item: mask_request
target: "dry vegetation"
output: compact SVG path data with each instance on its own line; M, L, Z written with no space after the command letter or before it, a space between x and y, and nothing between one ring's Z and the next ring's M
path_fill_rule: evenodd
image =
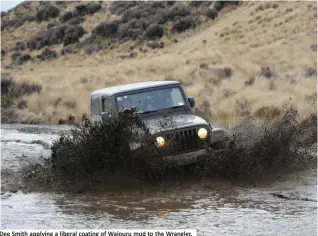
M250 117L257 117L271 120L280 115L281 107L292 103L305 116L316 112L316 80L317 54L315 49L317 30L317 2L298 2L245 2L233 9L223 9L215 21L210 21L193 30L174 36L164 36L165 48L142 53L136 47L137 56L131 59L123 59L119 56L130 52L131 41L112 49L95 52L88 57L81 48L78 54L69 54L52 61L37 63L28 62L20 67L6 69L3 67L11 62L8 56L2 62L2 70L8 72L18 82L42 84L42 92L20 97L16 104L23 100L27 100L27 106L22 109L16 108L17 122L32 122L55 123L61 118L66 118L73 113L79 121L84 113L89 113L89 95L94 90L109 86L140 81L172 79L182 81L187 93L196 97L198 112L204 113L210 120L226 127L232 127ZM30 22L17 29L2 32L2 47L10 47L22 38L29 38L47 23ZM84 22L84 26L92 28L100 21L112 18L111 14L99 12Z

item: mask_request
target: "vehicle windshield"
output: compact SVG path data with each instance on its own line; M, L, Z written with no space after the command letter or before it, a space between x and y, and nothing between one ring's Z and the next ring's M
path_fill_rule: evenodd
M155 111L159 110L168 109L174 107L179 107L185 105L185 101L181 91L180 87L165 88L142 92L132 93L134 94L121 95L116 97L117 106L119 111L123 111L124 109L128 109L135 108L138 113L146 113Z

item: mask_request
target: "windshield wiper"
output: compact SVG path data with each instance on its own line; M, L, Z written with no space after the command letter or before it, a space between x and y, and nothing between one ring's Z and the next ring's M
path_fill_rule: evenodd
M159 111L157 110L153 110L149 111L145 111L140 113L141 114L148 114L149 113Z
M183 107L186 105L178 105L174 106L169 108L168 107L166 111L163 115L164 118L169 112L171 112L173 109Z

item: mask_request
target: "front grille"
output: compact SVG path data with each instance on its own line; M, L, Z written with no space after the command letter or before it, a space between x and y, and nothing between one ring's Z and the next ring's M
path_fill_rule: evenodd
M205 141L200 139L197 134L198 130L198 129L202 127L193 127L184 129L180 129L172 131L162 133L161 135L165 138L166 142L166 146L162 148L162 152L171 154L182 153L193 151L201 149L205 147Z

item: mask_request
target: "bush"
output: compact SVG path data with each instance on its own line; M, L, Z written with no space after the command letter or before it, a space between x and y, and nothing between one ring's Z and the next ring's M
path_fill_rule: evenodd
M67 21L68 24L71 25L77 25L84 21L84 18L83 18L79 16L77 17L75 17Z
M75 45L69 45L65 47L64 47L61 52L62 55L71 54L75 54L76 52L77 46Z
M5 29L13 27L13 28L17 28L23 25L27 21L34 21L35 19L35 17L34 16L24 15L20 18L19 18L7 21L2 21L1 24L1 31L3 31Z
M12 61L12 64L15 65L21 65L30 60L31 60L31 56L28 54L26 54L22 55L22 54L18 52L14 52L16 53L13 53L11 57Z
M149 26L148 27L146 31L146 36L149 38L161 38L163 36L164 32L162 26L161 26L157 24L153 24Z
M99 11L102 7L100 3L92 3L94 2L90 3L87 5L87 14L93 14Z
M21 19L23 22L30 21L31 22L36 20L36 17L35 16L25 15L24 16L23 15Z
M101 5L100 3L96 3L92 2L93 3L83 4L77 5L73 11L73 17L80 16L84 16L89 14L93 14L97 12L101 9Z
M60 21L63 23L73 18L73 13L69 11L67 11L60 17Z
M25 50L25 44L22 42L17 42L16 45L15 50Z
M190 6L197 7L201 5L201 4L205 2L203 1L191 1L190 4Z
M14 52L11 56L12 61L13 60L17 60L16 59L21 56L21 53L19 52Z
M147 46L151 48L152 49L160 48L158 49L160 49L164 47L164 42L153 41L149 41L147 44Z
M2 73L1 76L1 108L4 109L8 108L13 105L14 101L20 97L25 95L29 95L33 93L40 93L42 89L42 86L38 84L31 84L24 82L22 83L18 83L9 76L8 74Z
M134 18L130 20L130 21L123 24L119 26L117 34L119 38L126 38L124 37L132 38L134 37L133 32L133 28L134 30L137 20Z
M108 22L102 22L93 29L92 34L95 35L99 35L107 38L116 35L119 26L121 22L122 21L116 20Z
M115 1L111 3L110 10L113 15L114 14L120 15L128 9L129 9L137 5L138 4L134 1Z
M35 17L37 21L41 22L42 21L47 21L51 18L54 18L59 16L60 10L56 7L52 5L46 5L37 12Z
M73 10L73 17L76 16L85 16L87 13L87 6L84 4L80 4L74 7L76 8Z
M32 50L36 49L40 49L46 46L63 43L65 45L71 44L77 42L79 42L79 38L83 36L85 32L84 28L80 25L73 25L63 24L56 27L48 29L49 30L39 32L37 35L27 42L27 47Z
M54 22L50 22L47 26L47 30L48 29L59 26L61 24L55 21Z
M172 28L172 32L175 33L175 32L179 33L191 28L195 26L195 22L192 16L191 15L189 16L183 17L178 20L177 21L173 26Z
M51 60L57 58L57 52L53 50L48 49L50 48L45 48L40 55L37 55L37 59L38 58L43 61L47 60Z
M143 9L139 7L137 8L133 8L128 10L124 12L121 18L121 20L125 23L131 20L132 19L140 19L142 17L142 13L144 9Z
M272 72L270 67L262 67L261 70L261 74L267 78L271 78L272 76Z
M169 10L167 15L169 20L176 20L180 18L191 14L191 12L190 8L185 6L185 5L181 3L176 3L178 4L173 5Z
M208 8L206 12L206 16L211 19L213 20L217 17L218 13L218 11L214 8Z
M87 45L85 45L84 50L85 54L87 55L91 55L95 50L96 49L92 46L94 45L89 44Z

